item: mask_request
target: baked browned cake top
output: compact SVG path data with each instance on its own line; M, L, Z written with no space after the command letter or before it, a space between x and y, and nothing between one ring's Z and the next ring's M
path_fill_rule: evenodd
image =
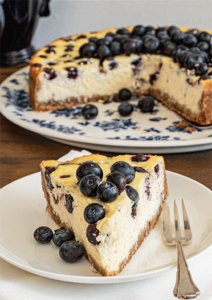
M175 26L165 27L157 27L137 25L119 29L115 28L94 32L80 34L58 39L37 52L32 58L30 62L31 66L38 72L45 72L47 78L51 80L57 76L57 71L67 74L67 78L77 78L82 69L95 65L104 71L104 66L111 70L117 67L116 56L119 61L133 54L158 54L172 57L174 61L180 64L180 66L192 71L194 76L199 76L203 80L212 80L212 50L211 37L212 31L203 31L195 29L179 28ZM139 63L135 59L134 64Z

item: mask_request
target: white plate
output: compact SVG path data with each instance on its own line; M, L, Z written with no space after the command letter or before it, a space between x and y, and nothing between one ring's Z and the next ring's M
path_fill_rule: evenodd
M0 257L12 264L27 271L41 276L63 281L96 284L105 284L140 280L158 275L173 267L176 263L176 251L175 247L168 247L163 244L161 232L162 226L161 217L157 224L130 262L119 275L112 277L104 277L95 273L89 262L84 258L79 262L72 264L66 263L60 259L57 247L51 243L46 245L39 244L34 240L33 235L35 229L40 226L48 226L54 230L56 226L46 210L46 202L41 187L40 178L40 174L36 173L18 180L2 188L0 192ZM168 201L172 211L173 199L176 199L179 206L181 198L183 198L187 209L193 234L193 240L191 244L184 247L186 257L190 259L195 257L202 252L212 244L212 193L209 189L195 181L181 175L167 171L168 183L170 194Z
M118 100L113 102L101 104L97 103L99 114L94 120L87 121L81 115L81 106L51 112L39 113L34 112L29 104L29 92L28 77L29 67L26 67L8 77L1 85L0 92L0 105L1 113L8 119L14 123L24 128L53 139L69 144L80 144L87 145L97 150L106 146L107 150L112 152L117 151L123 147L127 147L128 152L139 152L139 151L151 153L167 153L193 151L212 149L212 129L197 129L191 132L176 126L182 119L179 115L169 109L159 102L155 101L156 105L152 113L141 113L137 107L138 97L130 102L134 105L134 111L132 116L123 118L119 114L117 110L119 104ZM136 147L136 151L132 150Z

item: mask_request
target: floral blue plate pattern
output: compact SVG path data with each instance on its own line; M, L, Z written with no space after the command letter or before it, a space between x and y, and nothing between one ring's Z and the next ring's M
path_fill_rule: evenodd
M195 128L190 125L180 128L178 124L183 119L174 112L170 110L161 103L156 101L153 113L141 113L137 106L138 98L131 99L131 102L134 107L134 111L130 117L121 117L118 112L118 106L121 100L115 100L111 102L95 103L99 110L98 116L93 120L85 120L81 113L82 106L73 107L69 109L57 110L51 112L37 113L33 111L29 103L29 92L28 79L29 67L26 67L8 77L1 85L0 92L0 105L1 113L8 119L19 126L63 143L80 145L86 148L100 150L100 146L107 151L133 152L148 149L149 153L174 152L194 151L208 149L212 149L212 129L204 130L200 128Z

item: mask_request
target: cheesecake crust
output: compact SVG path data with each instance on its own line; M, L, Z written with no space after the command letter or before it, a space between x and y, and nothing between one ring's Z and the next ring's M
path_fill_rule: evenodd
M149 223L147 228L144 230L142 229L135 244L133 246L129 252L129 254L120 264L118 269L114 271L109 271L101 267L95 260L92 256L85 251L85 256L87 259L100 274L104 276L114 276L121 272L124 267L129 263L132 257L137 251L146 238L154 227L158 220L160 216L163 209L163 206L166 201L169 194L168 189L167 180L165 170L165 162L163 165L163 171L165 176L164 179L164 200L158 212L152 219ZM40 165L41 175L41 180L42 186L47 203L47 209L55 223L61 227L65 227L70 230L72 230L72 228L67 228L67 225L62 222L59 217L59 216L56 215L51 207L50 202L50 198L46 187L44 175L44 174Z

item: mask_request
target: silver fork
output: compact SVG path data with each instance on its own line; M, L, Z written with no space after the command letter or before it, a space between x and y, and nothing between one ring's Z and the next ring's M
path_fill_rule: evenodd
M182 200L182 208L184 228L184 236L182 236L180 231L178 210L175 199L174 202L174 215L175 231L176 233L174 238L172 235L172 230L171 225L169 208L165 202L163 212L163 239L165 244L169 246L177 245L177 254L178 260L177 267L176 282L173 291L174 296L180 299L189 299L196 298L200 293L199 289L197 288L192 279L190 272L188 268L183 250L182 244L190 244L192 239L192 235L189 221L183 199Z

